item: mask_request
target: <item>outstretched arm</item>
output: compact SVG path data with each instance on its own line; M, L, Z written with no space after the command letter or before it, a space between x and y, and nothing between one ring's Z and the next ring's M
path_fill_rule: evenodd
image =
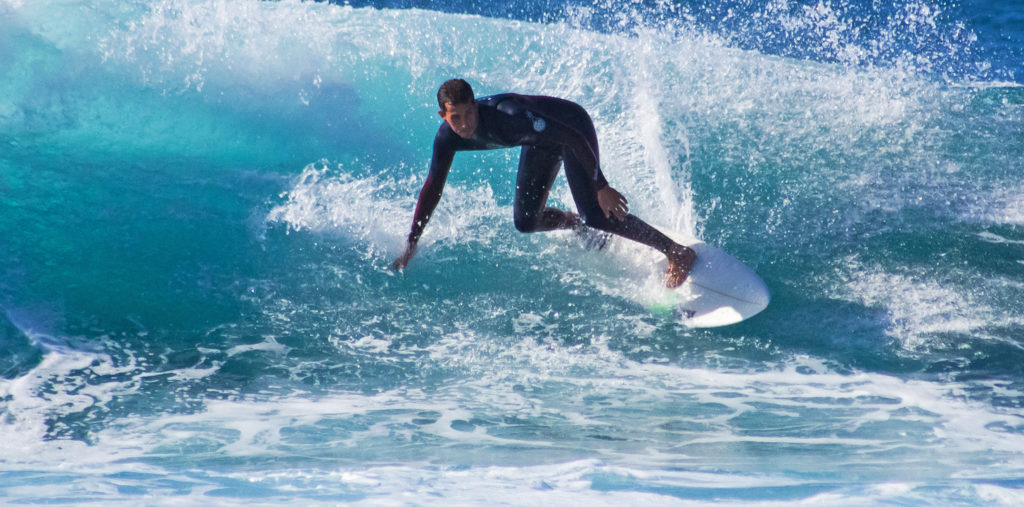
M404 269L415 253L418 241L441 197L446 180L454 155L454 151L445 147L439 142L439 138L435 138L433 153L430 169L428 176L420 192L405 250L401 256L396 259L392 265L392 269L397 270Z
M412 243L408 243L403 253L394 261L392 265L392 269L396 271L404 269L408 264L411 259L415 253L416 249L416 245Z

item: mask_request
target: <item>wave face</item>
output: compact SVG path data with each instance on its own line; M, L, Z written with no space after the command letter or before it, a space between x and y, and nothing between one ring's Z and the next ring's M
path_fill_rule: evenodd
M324 3L244 0L0 0L0 486L10 503L399 503L492 504L639 503L1020 504L1024 461L1024 319L1019 308L1024 296L1024 87L1020 87L1021 12L1004 4L915 1L888 8L873 2L559 2ZM438 209L408 270L398 275L388 268L402 247L439 123L433 97L439 83L453 75L467 78L481 95L510 91L561 96L583 104L596 121L605 174L640 217L699 236L756 268L775 294L769 309L747 322L719 329L691 330L657 308L658 273L625 273L621 257L588 254L571 233L520 235L511 223L517 150L458 154ZM561 176L550 196L556 206L573 206Z

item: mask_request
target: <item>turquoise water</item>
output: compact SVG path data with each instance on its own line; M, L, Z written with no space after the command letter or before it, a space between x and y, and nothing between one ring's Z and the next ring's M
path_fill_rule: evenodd
M4 503L255 504L702 504L1019 504L1024 496L1024 183L1024 91L1019 80L1021 14L1010 6L918 2L874 11L871 3L734 2L730 16L702 3L645 5L524 3L508 15L476 4L354 6L245 0L59 1L0 0L0 344L0 499ZM388 269L403 245L438 123L433 96L440 81L456 75L467 78L481 95L508 91L560 95L585 105L596 121L606 175L639 216L689 232L733 254L759 272L775 295L767 311L741 324L717 329L690 329L656 308L659 274L627 271L631 259L587 252L571 233L520 235L510 219L517 150L459 155L419 253L403 274ZM571 207L568 187L559 177L551 199Z

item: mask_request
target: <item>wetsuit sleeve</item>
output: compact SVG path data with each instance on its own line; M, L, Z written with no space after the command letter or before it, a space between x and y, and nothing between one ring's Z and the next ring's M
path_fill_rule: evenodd
M432 214L441 198L443 190L454 156L455 151L448 141L442 126L435 137L430 167L427 178L420 192L408 240L410 245L416 244Z

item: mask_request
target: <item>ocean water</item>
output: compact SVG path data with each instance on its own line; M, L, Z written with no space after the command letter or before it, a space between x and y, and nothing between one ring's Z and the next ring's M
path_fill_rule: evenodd
M0 504L697 505L703 504L920 505L1020 505L1024 496L1024 85L1024 5L996 0L832 0L413 2L312 3L293 0L0 0ZM775 296L767 310L740 325L692 330L655 306L659 274L622 270L629 260L586 251L571 233L519 234L510 218L517 150L460 154L417 256L403 274L388 268L403 246L439 119L433 97L440 81L466 77L481 95L508 91L557 95L582 103L596 120L606 176L642 218L692 233L756 268ZM573 205L562 176L551 194L556 205Z

